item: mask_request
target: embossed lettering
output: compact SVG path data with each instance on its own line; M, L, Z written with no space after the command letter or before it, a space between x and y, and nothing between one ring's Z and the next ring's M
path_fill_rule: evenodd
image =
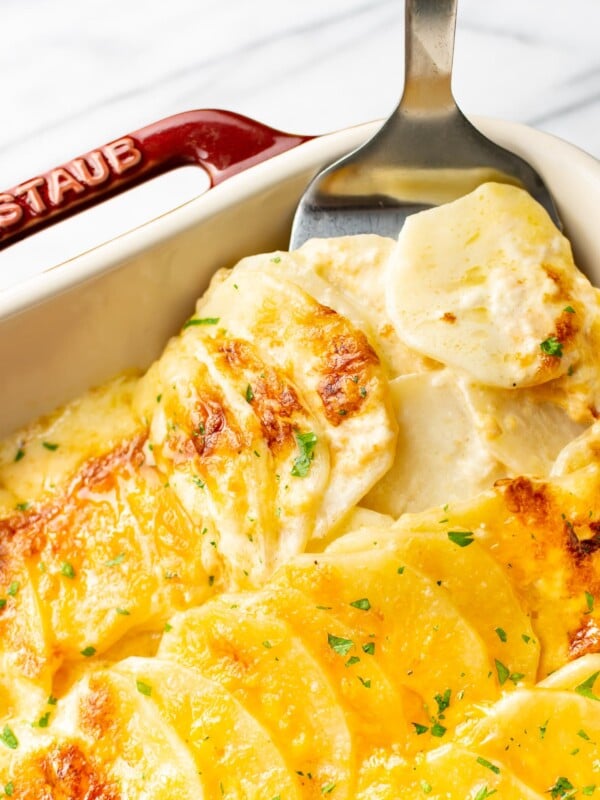
M14 189L14 193L17 197L24 196L31 210L35 214L40 214L46 210L46 206L38 191L38 187L44 186L45 182L43 178L38 177L19 185Z
M48 180L48 196L51 204L56 206L62 204L64 196L68 191L72 191L78 194L85 190L83 185L76 180L65 168L60 167L53 170L50 174Z
M111 167L118 176L140 163L142 159L142 153L135 145L134 141L129 136L102 147L103 151Z
M70 167L71 171L80 182L90 187L98 185L106 181L110 174L109 168L103 155L100 151L93 151L84 157L78 158L71 162Z
M10 194L0 194L0 229L7 228L19 222L23 216L23 210L19 204L15 202L14 196Z

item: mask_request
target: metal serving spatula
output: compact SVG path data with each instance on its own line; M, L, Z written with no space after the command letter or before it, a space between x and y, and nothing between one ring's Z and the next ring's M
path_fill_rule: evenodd
M293 225L290 248L295 249L310 238L365 233L375 233L396 238L407 216L424 209L457 199L489 180L520 185L544 206L559 227L560 223L552 198L539 174L524 160L487 139L462 114L452 95L451 80L457 0L406 0L405 67L405 86L399 105L375 136L364 145L319 173L309 185L298 206Z

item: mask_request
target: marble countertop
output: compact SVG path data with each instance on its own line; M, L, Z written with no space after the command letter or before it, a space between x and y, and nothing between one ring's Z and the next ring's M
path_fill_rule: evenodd
M400 95L403 72L403 2L396 0L305 0L301 3L254 0L172 0L167 3L113 0L3 0L0 9L0 67L4 124L0 128L0 182L6 188L161 117L193 108L218 107L239 111L281 129L301 133L322 133L389 114ZM454 92L464 112L518 120L563 137L600 158L600 3L596 0L460 0L455 53ZM0 253L0 288L11 285L145 220L197 194L202 178L184 172L168 182L168 192L139 189L65 224L63 233L53 229Z

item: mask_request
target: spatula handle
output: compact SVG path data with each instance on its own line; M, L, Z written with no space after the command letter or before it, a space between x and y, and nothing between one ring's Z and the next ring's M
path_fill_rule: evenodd
M436 109L443 110L454 105L451 87L451 79L457 6L457 0L406 0L405 9L405 87L400 107L404 112L429 114Z

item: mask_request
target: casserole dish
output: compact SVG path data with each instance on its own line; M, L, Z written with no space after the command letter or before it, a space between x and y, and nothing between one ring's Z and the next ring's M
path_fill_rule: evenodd
M136 166L116 177L113 191L148 177L193 159L207 168L215 186L208 193L143 226L0 294L0 362L5 379L0 422L0 437L124 369L147 367L191 310L217 268L231 265L247 254L287 246L292 216L297 202L310 177L324 165L363 143L378 128L375 122L313 139L274 132L250 120L221 112L209 112L234 129L220 141L226 153L202 151L195 160L182 133L190 123L188 115L180 115L118 140L127 143L114 151L134 160L131 141L148 147L153 166L135 175ZM595 221L600 203L600 164L593 158L564 141L517 124L481 118L475 121L489 137L527 159L543 176L555 197L567 234L574 244L576 261L595 283L600 282L600 231ZM78 209L79 194L60 192L57 197L68 200L75 194L74 210L69 202L40 218L42 223ZM91 203L101 198L107 188L101 183L87 199ZM190 112L200 115L199 122L206 125L205 112ZM0 244L7 242L6 227Z
M595 605L600 600L597 423L560 455L547 482L526 468L473 498L387 514L374 494L366 506L351 508L366 492L352 483L386 477L396 443L385 389L417 402L440 392L448 403L448 371L403 375L385 384L383 365L362 330L284 277L297 253L269 254L216 277L191 318L191 303L217 268L250 251L286 244L286 222L309 172L370 132L368 127L311 143L256 127L267 147L221 156L212 183L248 164L253 169L180 210L42 276L33 291L24 285L6 294L3 353L26 360L9 365L13 374L32 378L26 387L11 382L8 428L126 367L144 368L174 329L183 328L136 389L136 428L107 453L88 459L63 492L50 474L49 502L17 489L2 525L2 697L7 714L0 738L5 794L24 798L54 795L116 797L288 797L389 798L467 796L481 800L500 790L512 797L566 796L576 785L591 794L600 733L595 705L600 664ZM570 248L553 226L538 262L547 280L536 296L543 309L556 305L556 337L538 329L533 348L545 369L561 370L550 390L579 372L589 351L596 376L599 335L596 292L581 275L569 283ZM4 209L18 234L38 222L17 201L60 209L68 190L75 204L96 174L119 189L120 177L146 161L134 135L4 193ZM566 183L558 172L553 188L589 273L598 244L586 214L599 204L593 162L559 145L553 156L572 165ZM29 455L61 459L66 440L50 427L37 437L12 440L4 463L30 469ZM508 243L524 242L516 257L519 287L527 281L528 249L535 240L536 211L523 205L508 228ZM506 221L503 203L516 192L526 204L534 202L518 188L491 184L475 193L493 204L490 219ZM462 262L466 248L460 225L470 196L458 202L455 224L434 223L421 239L430 249L438 231L453 233ZM422 431L443 420L440 439L464 440L432 406ZM72 428L77 446L104 434L93 424ZM292 145L291 151L256 166L260 152L273 153L273 142ZM505 340L507 297L503 294L498 334ZM585 749L564 747L565 732L587 743ZM588 205L569 215L573 192ZM497 255L488 260L466 261L497 270ZM272 534L283 553L269 560ZM438 321L444 326L458 318L448 311ZM361 278L374 258L359 261ZM532 149L554 145L534 137ZM593 395L586 414L598 418ZM525 737L538 730L537 748ZM545 767L560 755L555 774ZM516 318L530 316L512 303ZM526 449L538 453L534 436ZM468 243L480 241L471 228Z

